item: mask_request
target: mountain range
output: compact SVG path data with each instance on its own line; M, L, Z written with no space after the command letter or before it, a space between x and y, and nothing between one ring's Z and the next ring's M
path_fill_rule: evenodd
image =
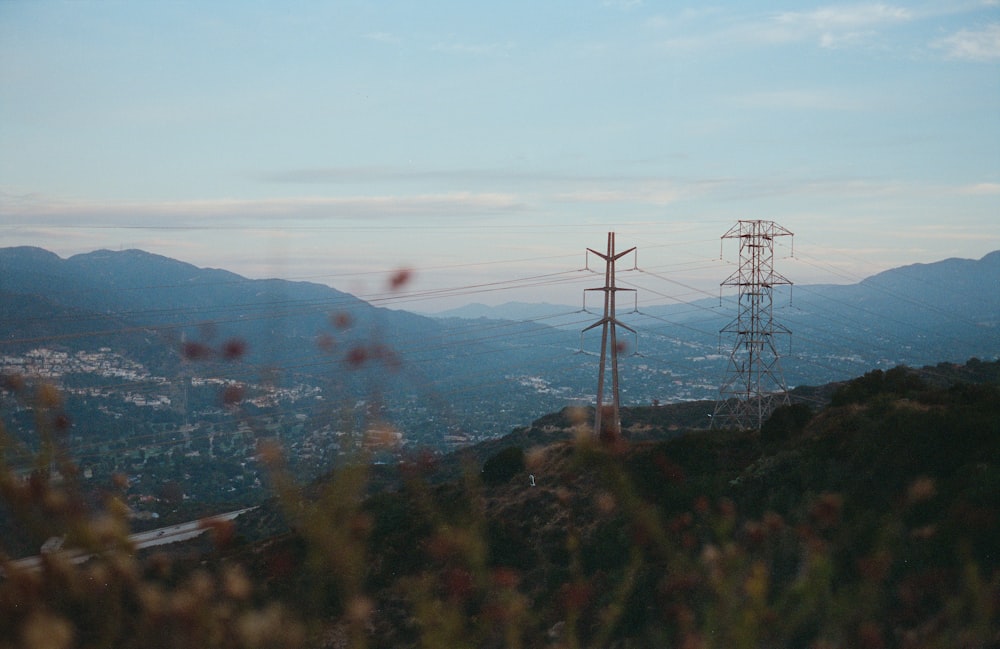
M580 337L580 331L600 315L557 305L510 304L497 307L471 306L431 317L374 306L326 285L298 281L249 279L224 270L203 268L139 250L100 251L63 258L37 247L0 248L0 354L19 354L41 347L75 350L115 349L168 379L187 372L221 374L247 382L307 383L341 391L344 401L386 395L377 406L404 429L422 426L419 441L437 445L446 434L488 439L571 403L591 403L596 389L598 335ZM995 358L1000 350L1000 259L999 250L978 260L952 259L891 269L852 285L795 286L792 293L775 293L774 318L793 333L777 337L788 385L819 384L851 377L873 368ZM639 332L621 358L623 404L714 399L733 343L719 333L737 313L732 297L681 304L647 306L619 317Z
M1000 250L976 260L952 258L929 264L916 264L890 269L850 285L810 285L774 288L774 320L792 331L791 352L779 348L791 383L816 382L848 377L869 367L896 363L914 365L944 360L959 361L975 355L994 356L1000 348L1000 294L995 290L1000 276ZM719 342L719 331L732 321L736 310L734 295L677 304L644 306L620 319L655 339L675 338L702 347L708 352L728 351ZM438 317L509 319L544 322L550 326L579 330L580 324L579 308L563 305L512 302L496 306L472 304L434 314ZM806 358L832 364L826 376L815 375L815 371L795 365Z

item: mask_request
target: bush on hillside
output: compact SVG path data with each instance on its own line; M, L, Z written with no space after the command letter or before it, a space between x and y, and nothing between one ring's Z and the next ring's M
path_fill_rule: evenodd
M874 370L841 386L832 396L831 404L835 406L842 406L854 403L864 403L880 395L889 395L899 398L911 398L926 390L928 386L914 371L904 366L899 366L886 371Z
M524 450L517 446L511 446L500 451L485 461L482 471L482 480L488 485L495 486L510 481L516 475L525 471Z
M805 404L798 403L780 407L776 409L760 428L761 442L766 445L772 445L787 441L802 432L807 424L812 419L813 413L811 408Z

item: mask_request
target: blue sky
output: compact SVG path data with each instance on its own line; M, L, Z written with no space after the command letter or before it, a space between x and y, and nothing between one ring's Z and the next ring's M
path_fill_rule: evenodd
M885 268L952 257L977 258L1000 247L1000 0L853 3L761 2L673 3L634 0L554 2L61 2L0 0L0 234L4 245L38 245L65 255L102 248L138 248L255 277L307 278L367 296L379 292L385 274L400 266L414 268L414 309L433 310L468 301L542 300L573 304L594 277L569 273L583 267L586 247L603 248L607 231L615 230L620 247L639 246L638 263L679 282L650 286L645 301L662 302L716 292L738 252L718 240L739 219L772 219L795 233L795 251L778 249L778 269L795 283L852 282Z

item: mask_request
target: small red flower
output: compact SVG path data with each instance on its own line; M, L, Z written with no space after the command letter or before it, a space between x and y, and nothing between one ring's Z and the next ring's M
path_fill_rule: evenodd
M693 522L693 516L690 512L686 512L671 519L668 524L668 531L673 534L678 534L689 528Z
M394 272L390 279L390 286L392 290L399 290L411 280L412 276L412 271L409 269L403 268L405 269L400 269Z
M468 598L472 591L474 585L472 577L468 570L460 568L452 568L445 573L445 587L451 599L460 601Z
M763 521L764 524L770 534L776 534L784 530L785 524L784 520L779 514L769 511L764 514Z
M224 342L222 349L222 355L227 360L235 360L241 358L246 353L247 347L246 342L241 339L234 338Z
M353 318L348 312L340 312L330 316L331 323L339 330L343 330L351 327L353 323Z
M210 530L215 546L220 549L227 547L235 537L236 527L234 521L213 518L199 520L199 527Z
M673 462L663 454L657 454L654 458L654 463L666 479L673 484L683 484L686 480L686 474L681 466Z
M888 573L892 565L892 557L886 552L877 552L877 553L863 557L857 560L857 568L859 573L864 579L876 582L880 582L884 580Z
M328 353L332 352L336 346L336 339L332 336L328 334L322 334L317 337L316 342L317 347L322 351Z
M561 599L564 606L567 611L579 611L587 605L593 594L593 587L586 581L578 581L563 584L560 590Z
M401 359L395 351L384 345L379 344L374 346L371 350L372 356L379 359L388 369L395 371L400 369L402 365Z
M199 342L185 342L182 347L182 356L187 360L204 360L210 358L212 355L212 350L209 346Z
M520 581L520 574L514 569L506 567L499 567L493 571L493 580L494 584L503 589L516 589Z
M24 380L22 376L18 374L12 374L10 375L3 375L0 379L0 388L8 390L12 392L18 392L24 388Z
M718 507L720 515L723 517L730 520L734 519L736 515L736 507L732 500L725 498L721 498L718 502Z
M839 523L843 506L843 498L838 494L826 492L820 495L818 499L813 503L809 513L811 517L821 529L826 529L834 526Z
M345 359L348 364L353 367L360 367L368 358L368 352L366 348L362 346L358 346L351 349L347 354Z
M245 392L243 385L234 384L230 384L223 389L221 397L222 401L225 406L236 406L243 400Z
M865 622L860 625L858 629L858 646L864 649L884 649L885 645L884 635L878 624L874 622Z

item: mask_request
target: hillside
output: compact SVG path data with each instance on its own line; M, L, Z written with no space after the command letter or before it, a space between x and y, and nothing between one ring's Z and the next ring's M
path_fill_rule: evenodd
M603 448L590 445L588 412L565 410L489 445L496 452L465 454L473 469L483 467L482 483L473 474L440 484L434 477L439 466L414 464L403 487L370 497L361 508L367 522L365 589L374 603L369 620L372 646L415 646L419 638L465 639L478 646L543 646L560 642L585 646L680 646L712 639L712 646L883 646L993 646L1000 638L1000 400L1000 363L976 363L952 369L976 383L957 382L937 369L874 371L834 389L830 404L814 410L800 403L780 412L759 432L676 431L676 412L649 408L624 415L650 439ZM266 545L262 571L275 556L323 561L312 552L314 529ZM342 617L328 632L349 637L349 623ZM271 583L276 592L294 592L287 583ZM327 495L343 486L328 485L319 492Z
M231 646L406 647L688 646L791 647L989 647L1000 642L1000 370L1000 362L973 361L966 365L875 371L832 388L827 405L798 403L777 412L760 432L688 430L676 418L697 415L663 407L626 412L630 431L642 430L649 441L624 440L606 447L592 443L587 411L564 410L510 435L505 444L465 454L465 472L457 477L430 455L404 461L395 486L368 495L370 466L347 466L302 490L277 447L261 449L277 498L270 506L231 525L209 522L216 546L155 554L140 561L119 553L76 569L51 556L37 575L12 575L0 585L0 641L9 643L41 620L86 644L102 637L120 647L162 636L162 646L204 646L225 635ZM44 509L96 544L115 538L115 526L81 519L60 486L41 483L20 489L5 480L3 498L25 510ZM265 519L290 525L290 531L252 542Z

